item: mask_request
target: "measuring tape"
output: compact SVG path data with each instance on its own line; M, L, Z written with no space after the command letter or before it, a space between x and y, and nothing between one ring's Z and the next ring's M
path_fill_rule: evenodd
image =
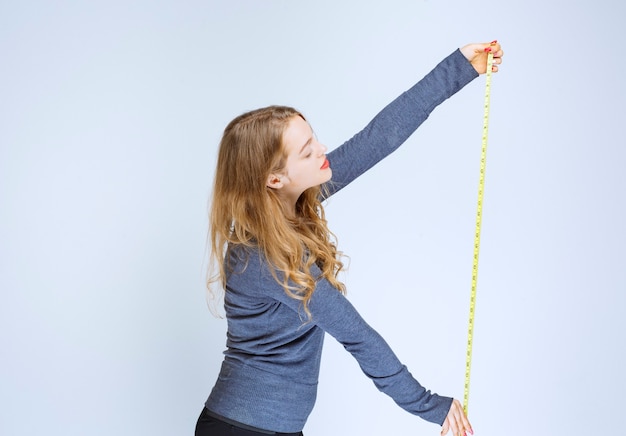
M493 54L489 52L487 62L483 125L481 158L480 161L480 172L475 233L470 303L469 316L468 339L467 343L466 362L464 393L464 400L463 405L465 414L468 414L469 391L470 383L471 360L472 354L476 293L478 274L478 265L482 216L482 212L486 158L488 130L489 112L491 79L493 62Z

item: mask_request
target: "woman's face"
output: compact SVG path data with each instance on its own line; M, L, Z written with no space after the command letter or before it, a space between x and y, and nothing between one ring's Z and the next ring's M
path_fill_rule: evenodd
M281 186L275 186L284 195L294 203L305 190L311 187L317 186L330 180L332 172L325 154L327 150L326 146L318 142L308 123L299 116L295 116L290 121L283 135L283 143L287 156L285 168L281 174L277 175Z

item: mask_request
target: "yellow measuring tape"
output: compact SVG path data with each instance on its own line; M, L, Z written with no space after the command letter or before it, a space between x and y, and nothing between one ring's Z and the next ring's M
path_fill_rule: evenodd
M482 212L486 158L488 130L490 96L491 78L493 62L493 54L489 53L487 62L483 125L481 158L480 161L480 172L475 233L470 304L469 315L468 340L467 343L465 380L464 389L464 401L463 405L466 416L468 413L470 378L475 310L477 281L478 277L478 265L482 216Z

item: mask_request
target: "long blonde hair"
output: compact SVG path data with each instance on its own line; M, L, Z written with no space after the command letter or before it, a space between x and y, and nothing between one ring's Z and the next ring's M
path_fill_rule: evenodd
M240 245L257 248L263 254L274 277L289 296L302 301L305 312L310 319L308 304L318 279L311 273L311 266L317 265L326 279L341 292L345 292L345 287L337 277L343 267L334 234L328 229L322 204L324 193L319 186L307 189L297 201L295 218L288 218L283 203L273 189L266 186L269 175L283 170L286 163L286 153L283 143L283 134L289 123L295 116L306 120L303 115L293 108L282 106L270 106L242 114L230 122L224 131L219 150L210 211L210 229L209 233L211 256L207 286L213 298L225 288L228 268L224 261L230 247Z

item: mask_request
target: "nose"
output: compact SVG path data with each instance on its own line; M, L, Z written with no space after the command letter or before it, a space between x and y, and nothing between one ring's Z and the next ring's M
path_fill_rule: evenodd
M325 154L327 150L327 147L323 144L318 142L319 152L320 156Z

